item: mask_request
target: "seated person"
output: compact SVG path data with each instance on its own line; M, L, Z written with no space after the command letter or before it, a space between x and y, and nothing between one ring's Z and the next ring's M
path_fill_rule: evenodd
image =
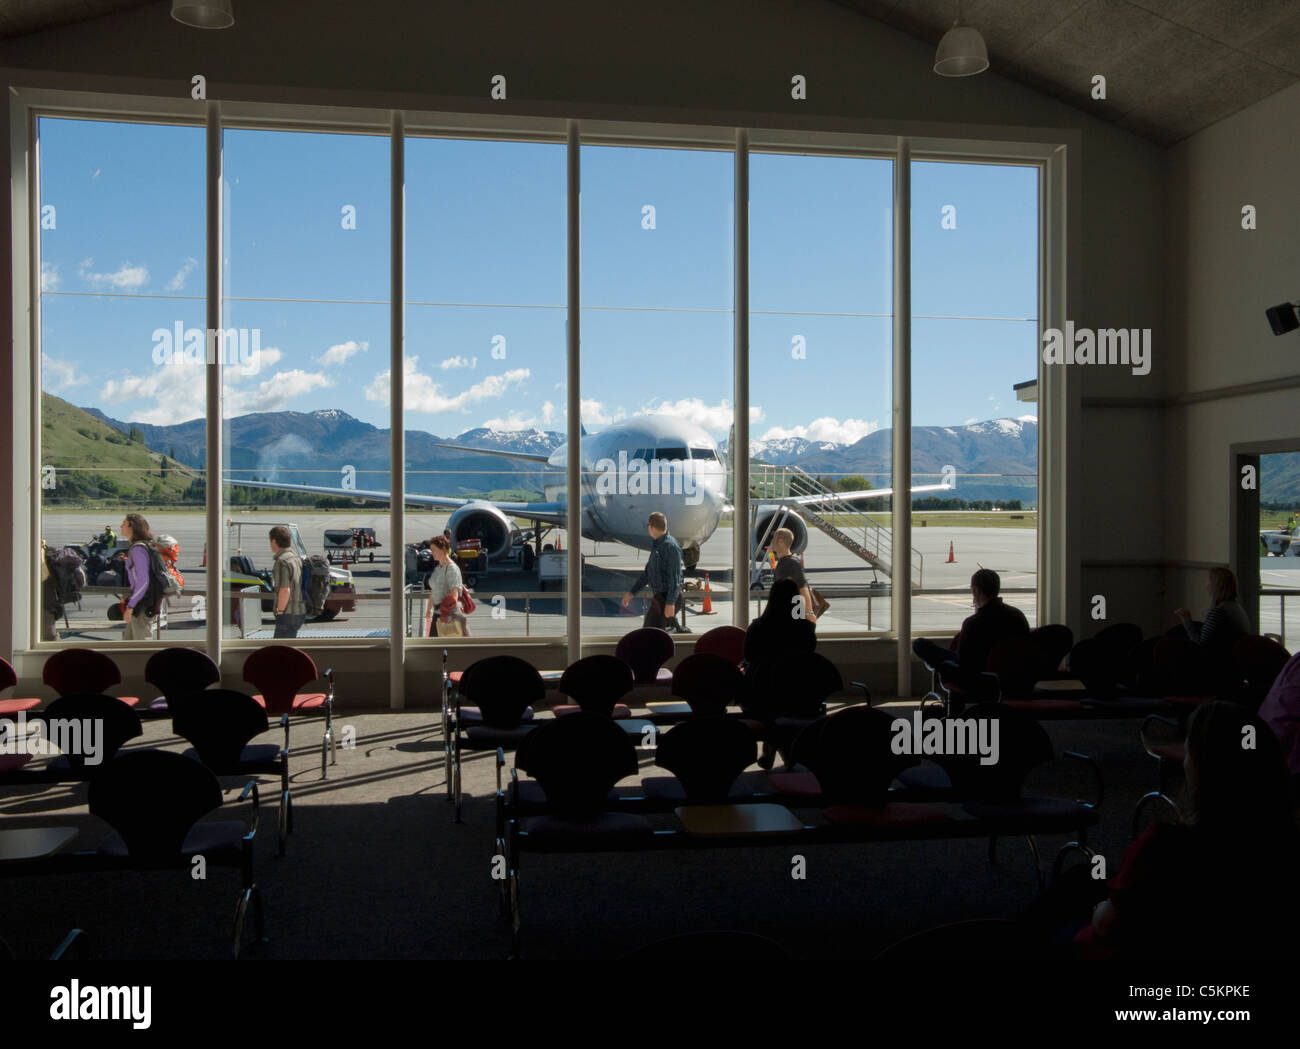
M971 593L976 612L965 620L953 648L945 649L929 639L919 638L913 644L914 653L928 665L939 668L941 679L972 695L979 695L986 686L980 676L985 671L989 654L1000 641L1029 638L1030 630L1026 617L1018 608L1007 604L999 597L1000 577L991 569L980 569L971 576Z
M745 680L740 705L746 716L768 723L780 714L779 707L782 698L776 685L781 665L794 657L815 651L817 642L815 627L808 619L797 615L799 590L794 580L787 578L774 582L762 614L752 622L746 631L743 671ZM774 760L774 748L765 742L759 763L762 768L770 768Z
M1209 569L1207 588L1212 604L1203 622L1198 625L1192 621L1190 610L1181 607L1174 612L1189 639L1207 650L1217 654L1226 652L1230 658L1232 647L1237 639L1252 632L1253 627L1245 610L1239 601L1235 576L1228 568Z
M1292 775L1300 775L1300 653L1296 653L1286 664L1275 680L1269 692L1259 709L1259 716L1272 730L1281 744L1283 757Z
M1255 958L1288 956L1293 951L1300 907L1293 888L1300 869L1300 838L1296 830L1290 786L1278 741L1260 720L1239 704L1217 701L1198 708L1189 720L1185 762L1187 799L1183 807L1186 822L1177 826L1154 824L1130 846L1117 875L1109 881L1109 897L1097 905L1091 922L1074 938L1081 951L1091 957ZM1253 736L1254 747L1242 745Z

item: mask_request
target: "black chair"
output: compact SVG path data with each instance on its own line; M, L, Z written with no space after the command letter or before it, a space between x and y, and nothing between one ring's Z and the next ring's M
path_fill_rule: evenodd
M567 667L559 681L559 693L575 701L571 704L553 706L552 710L556 717L581 711L619 719L630 718L630 709L620 701L634 688L633 670L626 662L614 656L601 654L584 657Z
M281 794L278 833L278 853L284 856L287 837L292 832L293 820L288 761L289 714L281 714L280 725L285 735L284 745L250 743L254 738L270 729L266 710L247 694L227 689L214 689L171 695L172 731L194 744L184 755L197 759L218 776L274 775L279 777Z
M60 753L38 767L27 766L0 773L0 785L11 785L89 780L98 775L112 762L126 742L143 734L141 722L135 711L113 696L86 694L63 696L53 701L43 710L25 715L29 724L39 722L44 726L42 732L46 743L64 743ZM99 734L97 756L86 753L93 740L84 739L86 729Z
M1066 672L1061 670L1061 665L1073 647L1074 637L1072 629L1065 624L1047 624L1031 629L1029 638L1034 647L1035 655L1035 672L1038 680L1051 680L1069 676Z
M539 704L545 698L545 685L539 673L532 665L517 657L502 655L480 660L471 665L462 675L447 722L447 730L451 751L451 777L448 783L448 794L455 807L454 821L460 822L462 810L461 754L463 750L514 750L522 740L542 722L538 719L524 720L525 711L532 705ZM460 701L462 697L480 710L481 722L462 727ZM498 793L502 786L498 772Z
M1281 644L1268 637L1253 635L1240 637L1234 644L1233 657L1240 683L1239 692L1235 699L1256 713L1277 677L1292 656Z
M115 832L101 845L97 855L104 869L149 870L191 870L195 857L202 857L206 866L239 867L243 882L233 928L233 954L238 957L242 949L244 924L251 906L258 940L263 938L262 900L253 873L253 843L257 827L258 801L256 782L248 782L238 800L253 799L253 819L250 827L242 820L201 821L202 817L223 805L222 791L213 772L194 760L172 753L154 750L145 750L123 755L110 763L90 783L88 799L89 811L109 824ZM75 854L66 858L73 867L83 858Z
M739 720L720 714L696 716L678 724L659 736L655 753L655 764L671 772L673 777L645 777L642 784L646 797L702 804L725 803L732 799L732 788L746 768L755 761L757 746L753 733Z
M108 694L110 688L120 685L122 680L120 670L112 659L106 655L87 648L67 648L56 653L47 660L43 669L42 678L44 684L53 689L60 696L88 694ZM119 702L133 708L140 701L135 696L116 697Z
M179 648L169 648L160 651L151 656L145 666L145 680L160 690L161 695L150 703L147 709L155 715L164 716L168 711L168 697L203 690L220 681L220 671L214 661L204 653L195 649Z
M829 659L817 652L797 654L771 666L767 672L767 683L771 696L770 719L763 729L764 739L780 753L787 768L792 764L789 749L792 742L807 726L825 714L828 699L844 689L843 681L839 671ZM865 685L858 684L864 691L869 706L870 696Z
M743 675L735 664L723 656L707 653L699 653L687 657L674 669L671 683L672 695L685 701L689 706L692 715L719 716L725 714L728 706L738 704L744 683Z

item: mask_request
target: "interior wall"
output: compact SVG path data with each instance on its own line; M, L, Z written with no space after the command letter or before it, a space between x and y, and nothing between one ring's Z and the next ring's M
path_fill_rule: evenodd
M155 92L189 98L191 76L205 75L210 98L271 98L296 103L567 115L579 106L587 116L796 127L840 119L860 131L1005 137L1008 131L1072 143L1066 313L1079 327L1153 327L1162 338L1166 265L1162 211L1164 151L1143 139L992 73L952 81L932 73L933 47L824 0L670 0L634 11L598 0L570 0L560 8L516 0L453 6L384 1L315 0L306 18L301 2L237 0L235 28L215 33L187 29L169 19L165 3L0 43L0 75L11 85L40 83L80 90ZM1150 376L1132 376L1126 368L1081 368L1071 388L1066 549L1069 623L1086 634L1087 597L1101 588L1145 625L1151 614L1150 586L1136 573L1115 572L1109 563L1129 556L1159 556L1166 494L1157 405L1140 403L1168 383L1168 369L1158 355ZM892 660L892 642L835 641L825 647L844 667L878 674L882 646ZM1120 528L1129 498L1155 519ZM507 76L508 101L488 99L491 75ZM794 74L807 76L807 101L792 100L789 84ZM0 480L15 493L12 457L0 457ZM10 646L9 609L0 610L0 646ZM1098 398L1131 402L1120 412L1095 404ZM1104 504L1106 527L1089 524ZM1090 450L1097 441L1108 450L1104 457Z
M1300 451L1300 333L1275 338L1263 313L1268 306L1300 298L1300 180L1300 143L1294 131L1300 124L1300 85L1295 85L1201 132L1169 150L1170 301L1176 337L1184 349L1171 392L1175 401L1167 413L1167 472L1169 483L1171 557L1182 563L1230 563L1232 475L1230 444L1288 440ZM1201 607L1205 603L1203 574L1196 566L1173 572L1169 607ZM1242 229L1243 206L1256 208L1256 229ZM1232 388L1259 382L1278 387L1262 390Z

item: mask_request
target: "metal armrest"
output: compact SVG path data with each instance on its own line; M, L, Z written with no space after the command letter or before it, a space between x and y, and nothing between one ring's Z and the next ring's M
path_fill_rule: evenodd
M868 707L872 706L871 695L869 687L863 682L857 681L850 682L851 687L854 687L862 689L864 696L864 700Z
M1094 774L1096 788L1096 800L1090 803L1082 800L1082 803L1099 810L1104 799L1104 781L1102 771L1098 762L1090 756L1077 751L1064 751L1064 757L1085 763Z
M1182 731L1182 726L1178 720L1164 715L1156 714L1149 714L1142 721L1139 733L1140 739L1144 746L1147 744L1149 736L1149 728L1158 725L1166 726L1174 731L1169 734L1169 739L1163 740L1158 736L1152 737L1155 742L1175 742Z
M499 797L503 794L502 782L502 771L505 766L505 753L503 747L498 746L496 753L496 792Z
M252 842L258 827L260 815L260 796L256 780L251 780L246 783L237 801L242 802L247 800L251 793L253 813L252 823L244 837L245 842Z
M51 961L61 960L74 946L77 948L75 953L78 960L85 960L87 956L88 938L84 930L77 928L70 931L60 944L50 956Z
M332 712L335 696L335 686L332 668L327 668L323 674L328 684L328 689L325 700L326 713L328 718Z

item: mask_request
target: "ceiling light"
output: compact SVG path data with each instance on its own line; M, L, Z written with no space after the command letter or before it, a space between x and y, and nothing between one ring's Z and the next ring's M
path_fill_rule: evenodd
M234 24L232 0L172 0L171 15L173 19L187 26L204 29L226 29Z
M981 34L974 27L961 25L959 17L941 40L936 51L934 70L939 75L949 77L962 77L981 73L989 67L986 44Z

